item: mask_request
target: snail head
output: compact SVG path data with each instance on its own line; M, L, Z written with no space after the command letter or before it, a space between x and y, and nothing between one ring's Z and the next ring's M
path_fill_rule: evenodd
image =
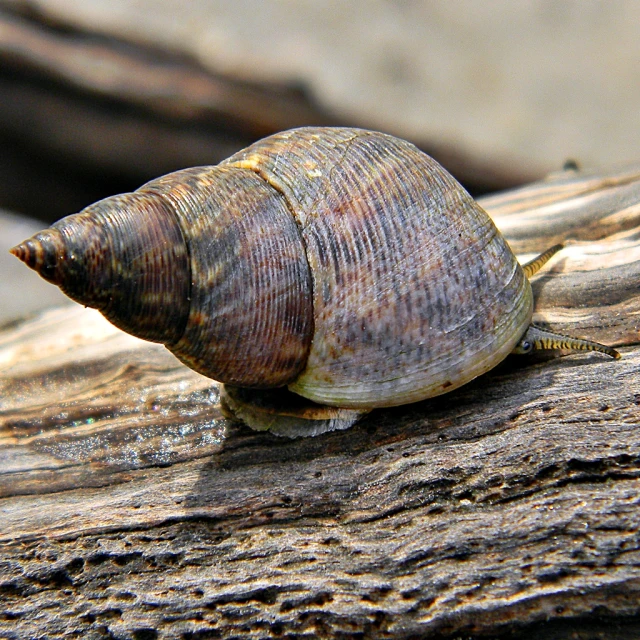
M596 342L570 337L544 330L531 324L525 333L511 353L518 354L528 354L538 350L547 350L564 349L574 351L595 351L603 353L615 359L620 359L621 355L618 351L610 347Z

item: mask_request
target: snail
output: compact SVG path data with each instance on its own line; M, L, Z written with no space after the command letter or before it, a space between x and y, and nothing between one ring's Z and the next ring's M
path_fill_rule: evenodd
M300 128L269 136L216 165L181 170L150 181L133 192L105 199L61 220L10 251L77 302L99 309L114 325L140 338L162 343L187 366L224 384L226 406L251 426L294 437L345 427L373 408L411 403L452 391L496 366L511 352L522 353L543 347L598 351L619 359L618 351L604 345L549 333L532 325L533 297L529 279L562 245L557 245L522 267L488 215L445 169L410 143L382 133L348 128ZM280 388L293 392L281 398Z

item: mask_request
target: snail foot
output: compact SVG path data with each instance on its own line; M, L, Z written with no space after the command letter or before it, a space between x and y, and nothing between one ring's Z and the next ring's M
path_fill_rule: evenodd
M369 412L366 410L331 407L315 403L292 392L285 388L260 390L237 387L224 384L221 389L220 400L223 410L231 417L241 421L254 430L269 431L275 435L293 438L315 436L330 431L347 429Z

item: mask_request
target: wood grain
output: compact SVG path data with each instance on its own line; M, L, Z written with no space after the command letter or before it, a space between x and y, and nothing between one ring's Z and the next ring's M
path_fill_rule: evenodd
M560 240L571 242L535 280L536 320L558 330L616 345L624 356L617 362L598 354L509 359L491 373L448 395L414 405L374 412L350 430L295 441L252 431L225 418L220 411L217 384L183 367L162 347L141 342L114 329L95 312L78 307L55 309L3 329L0 343L0 637L174 638L245 637L441 637L635 638L640 628L640 168L601 174L564 173L525 188L482 200L517 251L525 257Z

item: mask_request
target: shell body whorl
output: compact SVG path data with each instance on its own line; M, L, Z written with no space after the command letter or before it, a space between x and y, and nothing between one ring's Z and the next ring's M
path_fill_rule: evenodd
M308 128L274 135L229 158L222 164L251 169L284 195L300 226L313 279L314 336L305 370L289 387L297 393L323 404L350 407L371 407L404 404L450 391L494 367L509 354L531 321L533 305L531 288L516 258L488 215L440 165L409 143L387 135L361 130Z
M189 316L180 339L166 346L179 358L192 368L214 379L240 386L266 388L282 386L294 380L305 365L313 333L311 278L298 226L291 216L283 197L253 172L231 167L216 166L187 169L160 178L144 185L139 191L154 193L170 204L179 222L188 248L192 275Z
M519 263L487 214L441 166L409 143L384 134L347 128L303 128L268 137L215 166L185 169L151 181L133 193L107 199L61 221L13 250L18 256L81 303L97 307L117 325L135 335L164 343L183 362L209 377L241 387L288 387L293 391L319 403L341 407L366 408L404 404L451 391L495 366L512 350L529 325L533 306L531 288Z

